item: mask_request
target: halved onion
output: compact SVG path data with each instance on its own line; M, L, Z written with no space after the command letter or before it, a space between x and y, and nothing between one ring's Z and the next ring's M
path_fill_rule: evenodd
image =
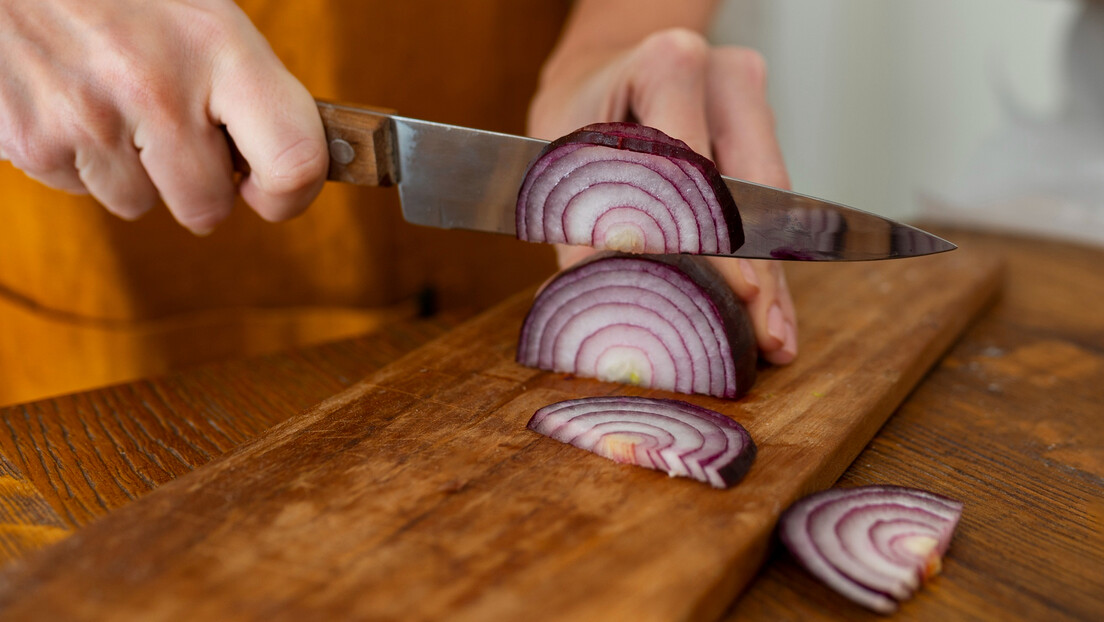
M736 204L712 161L693 151L684 143L650 127L629 123L590 124L549 144L530 165L519 193L516 211L517 238L529 241L572 244L637 253L731 253L743 244L743 230Z
M584 398L560 402L538 409L528 423L529 429L620 463L632 464L702 481L718 488L725 488L739 482L748 471L756 455L756 447L747 431L737 422L714 411L677 400L617 396Z
M780 518L780 537L792 554L813 574L842 595L874 611L885 614L895 611L899 602L911 598L926 579L939 571L941 557L948 547L963 507L962 503L930 492L895 486L878 485L853 488L831 489L805 497L790 507Z
M606 251L595 255L561 273L540 292L528 313L519 338L517 360L524 365L559 372L673 391L736 398L746 392L755 378L757 352L755 338L746 310L711 266L690 256L641 256Z

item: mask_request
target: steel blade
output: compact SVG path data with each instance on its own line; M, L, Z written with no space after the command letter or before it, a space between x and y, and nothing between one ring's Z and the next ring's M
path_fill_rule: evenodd
M956 249L954 244L917 228L874 214L837 203L750 182L724 177L725 184L732 194L740 214L745 234L745 243L733 254L740 257L816 261L846 261L900 258L933 254Z
M411 223L441 228L457 228L516 235L514 214L518 190L529 164L548 141L394 116L399 168L399 189L404 219ZM955 249L953 244L914 227L844 205L779 189L725 177L724 181L732 193L740 213L746 241L732 256L751 258L820 261L863 260L897 258L930 254Z
M399 189L404 219L411 223L442 228L461 228L515 235L515 208L518 192L529 163L548 142L539 140L394 116L399 164Z

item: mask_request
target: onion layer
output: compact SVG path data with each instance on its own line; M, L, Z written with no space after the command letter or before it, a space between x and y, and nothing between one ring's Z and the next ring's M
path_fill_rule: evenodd
M801 499L783 514L780 521L780 537L792 554L812 573L840 594L874 611L885 614L895 611L899 602L911 598L927 578L939 571L941 557L948 547L963 507L962 503L930 492L894 486L868 486L864 487L826 490Z
M556 276L537 296L522 327L516 359L525 366L684 393L698 393L737 399L752 385L756 370L756 343L747 312L711 265L689 256L642 256L608 252L599 253Z
M519 193L516 210L517 236L521 240L579 245L638 253L730 253L744 244L742 225L737 207L713 162L690 149L686 144L655 129L633 123L606 123L589 125L550 143L531 163Z
M615 461L667 472L671 476L689 477L719 488L725 488L739 482L749 469L756 455L756 447L747 431L738 423L716 412L681 401L638 397L592 397L565 401L543 407L534 414L527 426L531 430Z

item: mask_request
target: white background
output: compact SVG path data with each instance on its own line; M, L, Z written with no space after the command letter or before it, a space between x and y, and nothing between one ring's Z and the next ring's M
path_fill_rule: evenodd
M1042 121L1060 116L1066 103L1065 50L1069 30L1080 12L1080 3L1058 0L727 0L722 7L712 37L716 43L735 43L756 48L767 58L770 96L776 115L783 150L795 190L904 220L917 216L926 195L952 200L957 195L981 203L971 181L988 142L1025 120ZM1096 66L1104 77L1103 57Z

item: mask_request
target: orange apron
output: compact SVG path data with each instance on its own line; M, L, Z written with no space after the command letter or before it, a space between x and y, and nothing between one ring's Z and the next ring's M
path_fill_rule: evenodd
M205 361L263 353L368 332L397 317L414 313L419 294L434 291L441 308L475 310L545 277L555 269L551 249L500 236L419 228L402 222L396 190L329 184L307 214L280 224L265 223L243 204L210 237L196 238L177 225L162 206L132 224L114 218L88 197L74 197L36 184L6 162L0 167L0 405L151 375ZM534 89L540 64L554 43L568 9L569 1L522 3L508 0L367 2L362 0L295 2L244 0L241 4L290 70L318 97L390 107L406 115L514 133L523 132L527 102Z

